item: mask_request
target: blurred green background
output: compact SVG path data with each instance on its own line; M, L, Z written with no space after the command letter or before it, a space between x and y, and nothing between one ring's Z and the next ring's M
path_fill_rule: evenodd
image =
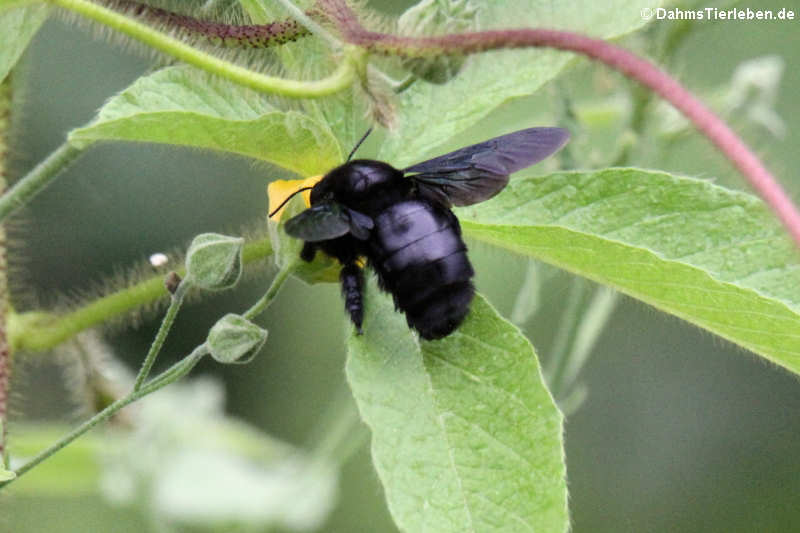
M800 384L795 377L703 331L629 299L622 297L580 378L589 391L586 401L566 421L566 451L573 532L751 531L800 532ZM18 308L58 304L87 293L153 253L172 249L204 231L236 232L241 226L265 219L267 181L285 176L269 166L236 157L151 145L107 144L95 147L13 221L13 285ZM270 330L269 342L258 358L246 366L203 365L195 372L224 382L226 412L282 440L300 446L313 445L324 430L332 405L347 395L343 371L345 322L336 285L307 286L291 280L260 322ZM67 130L85 124L104 101L150 68L148 56L57 18L44 25L21 65L21 108L12 145L16 174L23 173L61 143ZM783 59L784 71L774 109L788 129L780 139L736 116L732 119L791 190L798 191L800 108L800 21L787 22L709 22L698 24L679 49L670 69L689 86L714 102L728 87L738 64L760 56L775 55ZM66 478L63 488L47 487L33 472L0 499L0 530L17 533L163 531L138 508L107 503L94 484ZM394 531L364 440L343 467L337 504L321 532ZM462 144L482 139L485 131L507 131L523 126L560 96L610 101L625 88L617 77L579 61L564 79L549 86L539 95L508 104L485 123L464 134ZM75 422L64 379L64 367L53 354L37 354L17 361L15 409L17 425L24 421ZM207 329L222 313L243 308L268 285L269 269L230 292L185 307L159 364L166 365L204 340ZM696 134L678 137L666 153L639 146L635 164L713 179L730 186L744 188L738 175ZM471 249L479 288L508 317L529 262L473 243ZM571 279L566 274L553 276L543 291L540 312L523 327L542 358L546 360ZM122 327L104 334L117 356L133 367L146 351L158 322L146 315L138 328ZM589 150L581 164L605 164L620 132L613 120L607 127L575 139L577 148ZM625 40L627 46L638 47L670 21L659 21L649 31ZM752 8L800 10L800 2L760 2ZM396 13L400 4L387 2L372 5Z

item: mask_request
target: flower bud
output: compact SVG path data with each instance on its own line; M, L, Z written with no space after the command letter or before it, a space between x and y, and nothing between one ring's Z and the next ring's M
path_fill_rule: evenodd
M223 290L234 286L239 280L242 269L242 259L243 239L212 233L207 233L196 236L189 247L186 261L187 279L193 284L207 290Z
M207 338L207 343L211 356L220 363L245 363L250 361L259 351L267 340L268 332L240 315L232 314L227 314L212 327Z

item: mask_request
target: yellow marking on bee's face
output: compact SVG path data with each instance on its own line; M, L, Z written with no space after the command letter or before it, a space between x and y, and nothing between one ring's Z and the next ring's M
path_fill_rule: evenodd
M322 174L304 179L288 180L276 180L268 184L267 191L269 202L268 213L272 213L283 201L299 189L305 187L312 187L324 177ZM310 207L310 190L301 193L306 205ZM279 221L285 207L272 216L270 220Z

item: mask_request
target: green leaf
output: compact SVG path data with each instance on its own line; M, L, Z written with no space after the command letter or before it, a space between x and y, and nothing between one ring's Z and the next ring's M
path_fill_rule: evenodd
M4 79L16 63L50 12L49 6L42 4L6 10L4 5L0 3L0 82ZM14 7L15 3L11 3L9 7Z
M279 109L268 97L187 66L165 68L147 77L141 78L106 104L92 124L74 131L68 136L71 143L79 144L102 140L121 140L163 143L198 147L237 153L270 162L304 176L310 176L326 172L344 160L339 143L325 124L297 111Z
M372 430L372 455L393 516L402 531L533 531L552 532L565 531L568 526L567 499L562 444L562 418L544 384L532 346L514 326L502 319L484 299L477 295L465 323L455 332L443 340L419 343L406 325L404 317L394 311L390 300L371 283L367 297L365 335L350 337L347 376L363 418Z
M479 206L458 210L465 232L474 238L545 261L609 286L724 337L796 373L800 371L800 258L794 245L759 199L744 193L732 191L701 180L636 169L608 169L595 172L566 172L539 178L515 179L501 195Z
M398 120L395 130L382 146L379 159L385 160L400 168L423 159L425 154L488 115L493 110L508 100L534 93L544 84L558 75L575 55L544 49L531 49L478 54L469 58L459 75L444 85L436 85L418 81L401 95L397 103ZM595 2L591 0L558 3L557 10L551 0L510 0L481 3L478 17L482 29L517 28L555 28L579 32L606 39L616 37L638 29L645 24L640 14L641 8L655 8L661 2L649 0L614 0L610 2Z

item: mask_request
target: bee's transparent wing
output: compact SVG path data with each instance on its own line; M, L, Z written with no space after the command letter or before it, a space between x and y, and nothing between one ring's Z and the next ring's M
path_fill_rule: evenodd
M310 242L315 242L333 239L350 233L358 239L363 240L368 238L370 230L374 227L374 223L370 217L334 202L328 202L313 206L288 220L285 225L285 232L291 236Z
M416 183L422 195L445 205L466 206L489 199L505 187L511 173L526 168L556 152L569 140L569 132L563 128L540 127L522 130L494 138L411 166L403 170Z

